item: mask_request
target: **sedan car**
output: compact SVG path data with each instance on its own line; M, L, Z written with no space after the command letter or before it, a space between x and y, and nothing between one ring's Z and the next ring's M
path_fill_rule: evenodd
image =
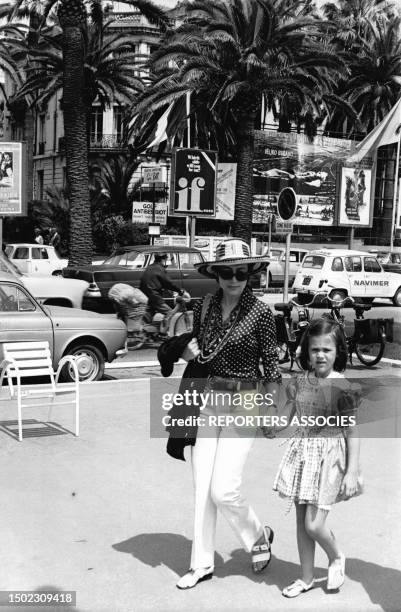
M113 360L119 350L124 349L127 336L126 324L116 318L103 316L82 310L53 306L43 306L32 296L25 286L8 273L0 273L0 357L3 358L1 344L7 342L48 341L52 353L53 367L57 368L59 360L65 355L74 355L77 359L78 372L81 381L92 381L102 379L105 363ZM71 381L73 375L67 365L62 372L64 380Z
M261 285L265 284L269 287L276 284L282 285L284 283L286 250L283 248L272 248L270 252L270 261L267 272L266 271L267 277L266 279L262 273ZM291 285L299 268L305 255L309 252L307 249L292 248L290 251L289 270L289 284Z
M34 296L41 304L81 308L82 306L84 293L88 287L88 283L82 280L74 279L67 279L60 277L54 277L32 276L21 273L15 265L0 251L0 272L5 272L13 276L15 280L23 284Z
M86 280L90 284L84 296L83 307L96 312L113 312L113 306L108 297L109 290L115 283L123 283L135 287L139 287L141 276L146 267L153 263L155 253L166 253L168 257L167 264L168 275L173 283L189 292L193 299L199 299L207 293L214 293L218 287L215 281L199 274L193 265L204 261L203 255L195 248L176 246L159 246L141 245L122 247L118 249L100 265L84 266L77 268L67 268L63 270L63 277ZM173 306L173 293L166 290L165 295L166 302Z

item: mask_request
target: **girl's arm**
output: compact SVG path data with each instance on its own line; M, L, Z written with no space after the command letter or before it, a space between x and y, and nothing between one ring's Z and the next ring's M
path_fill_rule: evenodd
M358 484L359 458L360 442L356 425L347 429L347 436L346 440L347 450L347 461L346 472L343 479L340 490L340 493L345 495L347 497L352 497L357 492Z

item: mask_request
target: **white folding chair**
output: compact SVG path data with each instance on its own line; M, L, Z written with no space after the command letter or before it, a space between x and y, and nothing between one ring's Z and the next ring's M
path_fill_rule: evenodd
M59 363L57 371L53 369L49 342L22 342L2 343L4 359L0 365L0 399L8 401L15 400L17 404L18 420L18 439L22 442L22 408L49 406L48 421L50 420L50 413L53 406L70 405L75 405L75 435L79 436L79 376L75 357L69 355L62 358ZM60 383L59 378L61 370L66 363L70 363L74 373L75 383ZM24 379L48 375L50 379L49 383L29 386L21 383ZM5 377L8 382L8 398L2 398L3 391L2 387ZM69 394L73 394L73 399L62 399ZM36 402L45 398L48 400L43 402ZM36 400L30 404L29 400Z

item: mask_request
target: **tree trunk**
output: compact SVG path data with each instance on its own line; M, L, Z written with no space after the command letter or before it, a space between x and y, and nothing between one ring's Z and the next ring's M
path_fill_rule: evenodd
M63 60L64 64L63 85L63 109L66 155L66 165L69 201L70 205L70 244L69 266L91 264L92 258L92 234L89 189L86 108L84 96L84 56L82 28L85 22L85 14L82 0L63 0L59 10L60 23L63 30Z
M255 111L251 111L246 115L241 116L239 122L240 125L238 137L237 174L233 235L244 240L249 244L251 243L252 227L253 193L253 171L254 149L254 135Z

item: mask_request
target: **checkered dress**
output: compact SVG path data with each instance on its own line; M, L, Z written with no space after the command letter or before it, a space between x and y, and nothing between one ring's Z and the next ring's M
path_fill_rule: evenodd
M282 459L272 488L282 496L299 503L311 504L323 509L329 509L332 504L341 500L340 489L346 468L346 443L343 429L339 427L309 427L298 427L288 442L288 446ZM356 387L338 375L333 385L327 379L324 387L314 375L306 373L297 378L287 391L294 402L297 416L336 416L355 413L361 395Z

